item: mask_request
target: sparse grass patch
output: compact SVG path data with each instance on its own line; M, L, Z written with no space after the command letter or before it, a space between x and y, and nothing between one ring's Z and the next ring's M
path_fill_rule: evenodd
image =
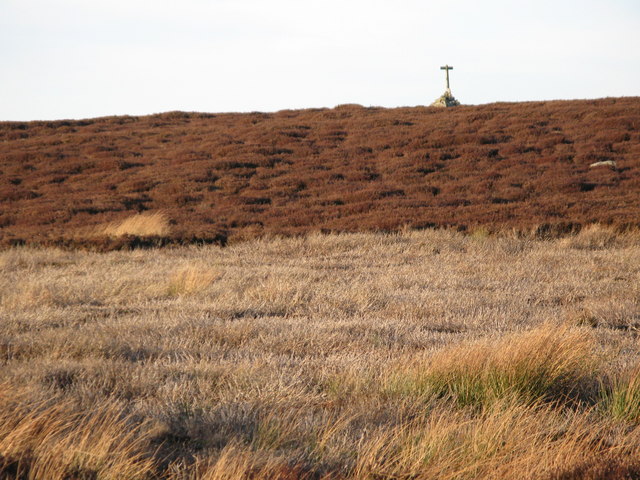
M617 292L613 295L610 294L603 297L590 298L583 301L581 308L567 311L567 319L571 324L582 326L599 327L630 332L634 332L640 330L640 297L628 298L634 294L628 295Z
M560 240L560 245L569 248L581 250L601 250L617 245L619 246L628 244L636 238L637 233L629 233L625 235L616 232L614 228L599 224L590 224L581 230L577 234L566 237Z
M71 285L63 280L47 282L34 280L23 280L8 288L6 293L0 297L0 303L10 308L21 308L36 309L46 307L57 307L61 308L88 304L95 301L92 291L84 286Z
M171 480L298 480L313 478L300 466L291 465L287 458L273 452L257 451L235 442L226 446L218 457L212 458L208 457L196 459L195 465L175 466L173 474L166 477Z
M306 279L291 277L287 271L273 274L261 279L256 279L242 291L241 300L255 310L265 312L271 315L284 316L307 311L308 305L312 303L312 299L315 293L308 283Z
M475 239L476 240L485 240L489 237L490 233L490 231L485 227L479 227L474 229L473 229L470 234L471 238Z
M185 266L175 271L171 276L168 282L166 290L167 295L172 297L176 296L194 294L204 291L215 281L220 277L216 271L193 266Z

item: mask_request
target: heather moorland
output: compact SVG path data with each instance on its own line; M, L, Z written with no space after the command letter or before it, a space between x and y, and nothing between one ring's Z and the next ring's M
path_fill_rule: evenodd
M0 123L0 245L26 244L84 246L107 249L149 244L217 243L252 238L266 234L298 234L314 231L332 232L393 231L406 226L417 229L447 226L462 230L540 229L541 233L574 231L593 222L624 228L640 223L640 99L634 97L593 100L490 104L442 109L422 107L388 109L345 104L336 108L241 114L206 114L177 112L141 117L116 117L71 121ZM120 229L121 236L110 234L124 221L141 212L161 212L169 224L156 232L154 241L125 237L136 230Z

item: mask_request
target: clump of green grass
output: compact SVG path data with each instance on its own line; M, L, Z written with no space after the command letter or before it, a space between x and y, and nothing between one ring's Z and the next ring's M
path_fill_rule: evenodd
M640 368L637 368L623 376L614 378L609 386L603 386L601 406L606 413L615 419L635 423L640 423Z
M594 353L594 339L583 329L576 329L548 324L527 332L516 334L497 340L485 340L458 345L437 353L427 360L423 359L411 365L408 369L394 374L390 387L400 393L426 396L451 397L461 406L490 404L498 400L514 396L527 402L575 399L590 395L597 375L599 360Z

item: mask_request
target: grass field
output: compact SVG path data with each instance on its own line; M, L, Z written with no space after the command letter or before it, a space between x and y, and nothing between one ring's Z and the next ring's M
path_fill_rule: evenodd
M0 478L65 479L476 479L619 479L640 477L640 237L593 226L575 236L552 240L487 235L482 229L469 236L445 230L404 231L397 234L362 233L253 240L224 248L212 246L96 253L53 249L14 248L0 252Z

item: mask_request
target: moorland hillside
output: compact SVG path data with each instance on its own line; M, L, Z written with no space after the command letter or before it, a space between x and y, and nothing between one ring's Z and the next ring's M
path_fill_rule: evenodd
M479 228L554 231L573 230L595 222L625 228L640 223L640 97L591 100L492 104L444 109L420 107L390 109L352 105L275 113L215 114L174 112L142 117L115 117L68 121L0 122L0 245L47 244L122 246L132 242L121 222L141 212L156 214L155 244L201 242L218 243L267 234L293 234L311 231L391 231L406 226L417 229L443 225L463 230Z

